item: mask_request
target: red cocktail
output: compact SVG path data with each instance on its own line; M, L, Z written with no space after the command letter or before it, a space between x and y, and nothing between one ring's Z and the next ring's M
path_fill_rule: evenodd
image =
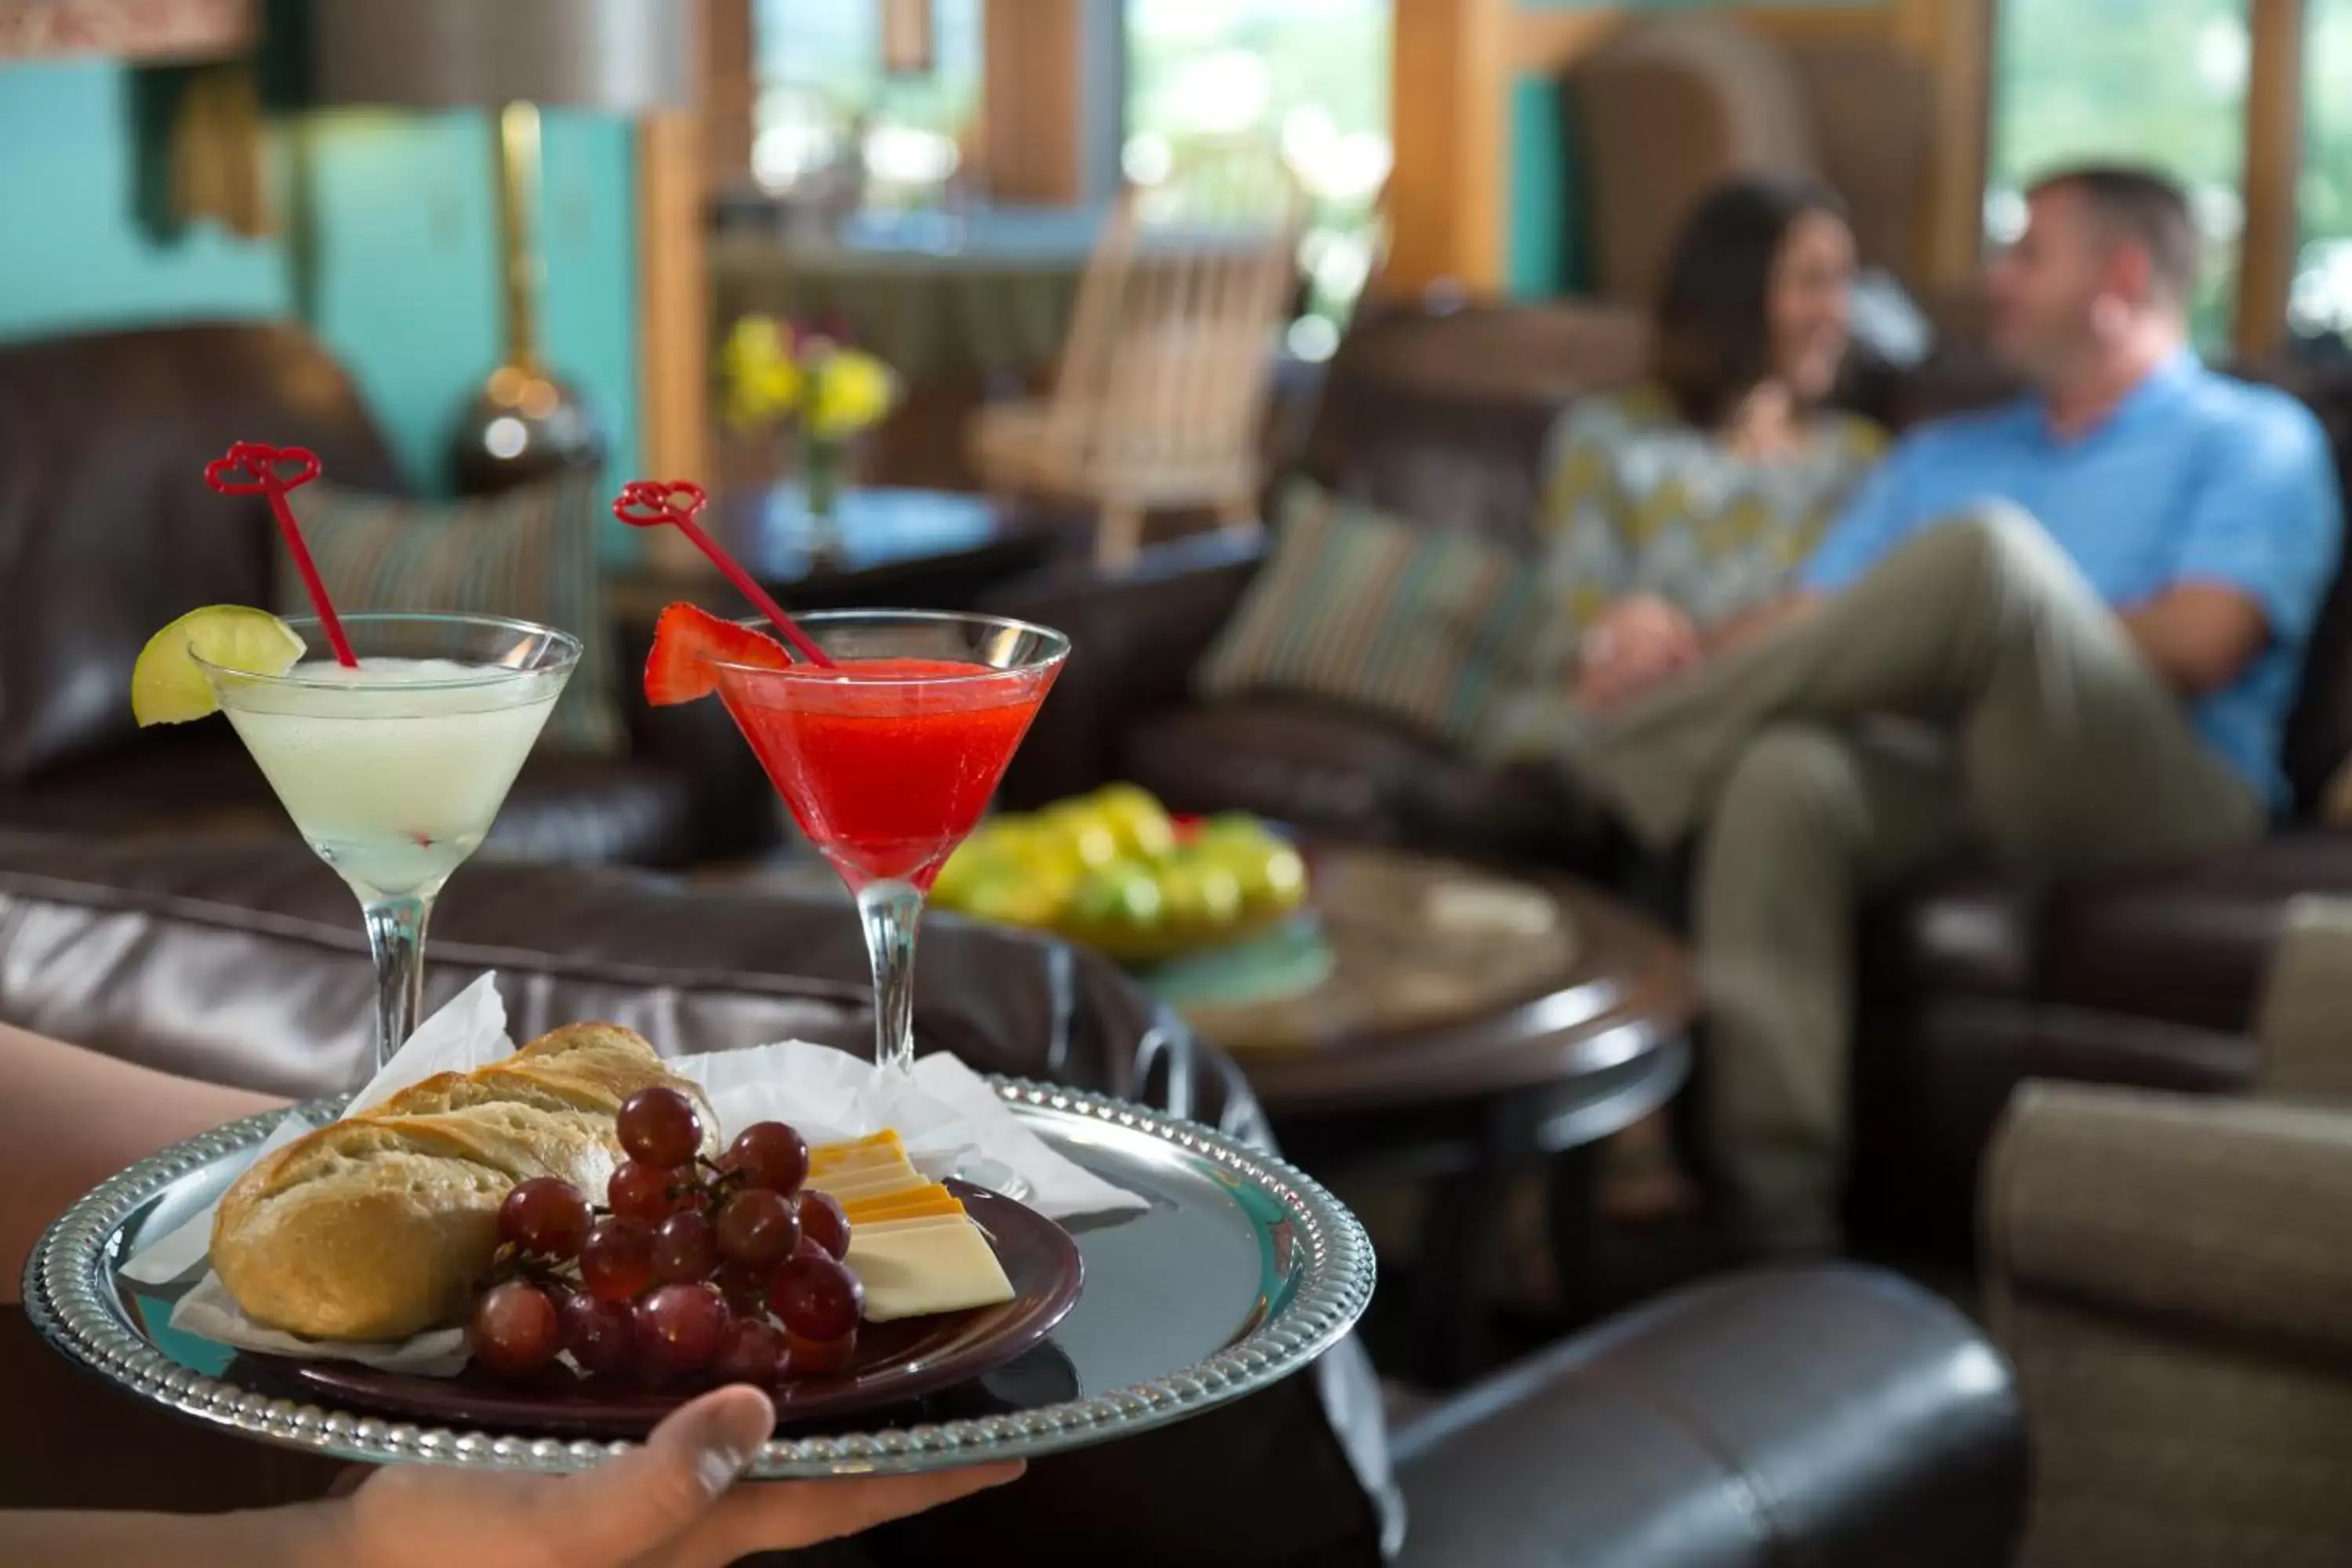
M700 653L710 679L803 833L835 865L857 900L876 973L878 1059L903 1067L911 1064L911 973L914 940L924 898L944 862L977 823L1069 651L1067 638L1045 628L991 616L906 611L846 611L800 616L799 625L835 664L783 663L782 648L763 638Z
M798 665L782 672L720 668L719 694L804 834L835 862L854 891L873 880L899 879L928 892L942 864L978 820L1043 699L1054 671L1003 673L971 662L916 658L847 658L832 669Z

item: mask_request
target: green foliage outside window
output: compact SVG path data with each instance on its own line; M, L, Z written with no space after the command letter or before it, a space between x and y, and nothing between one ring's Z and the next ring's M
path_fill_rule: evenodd
M2161 169L2184 184L2208 245L2208 265L2194 307L2194 331L2209 351L2227 343L2242 208L2243 127L2249 49L2248 0L2000 0L1987 205L1987 236L1996 243L2013 237L2023 223L2022 192L2036 177L2070 164L2096 161L2144 163Z

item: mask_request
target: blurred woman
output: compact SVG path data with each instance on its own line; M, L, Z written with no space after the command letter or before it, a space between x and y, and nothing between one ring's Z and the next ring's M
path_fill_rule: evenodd
M1543 573L1555 607L1517 695L1502 705L1496 750L1504 756L1542 756L1571 746L1591 717L1631 701L1697 662L1703 653L1762 626L1748 614L1779 600L1844 500L1885 449L1885 434L1867 420L1826 407L1844 361L1856 247L1840 198L1811 179L1758 174L1722 185L1701 202L1677 236L1654 311L1651 374L1642 386L1580 399L1552 432L1542 512ZM1611 1141L1604 1153L1601 1207L1617 1221L1657 1219L1691 1211L1698 1195L1675 1159L1663 1118L1654 1116Z
M1721 186L1700 203L1678 235L1654 309L1651 374L1643 385L1579 400L1553 431L1542 511L1543 570L1558 606L1519 699L1507 705L1499 750L1535 754L1571 743L1583 718L1623 702L1691 664L1712 639L1737 636L1743 613L1779 596L1850 491L1885 450L1885 435L1868 421L1826 407L1845 356L1855 247L1840 198L1811 179L1758 174Z

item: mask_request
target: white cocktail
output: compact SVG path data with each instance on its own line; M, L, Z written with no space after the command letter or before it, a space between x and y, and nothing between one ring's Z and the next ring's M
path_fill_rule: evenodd
M452 660L378 658L349 669L328 661L298 665L294 679L227 683L220 689L224 710L306 840L365 898L433 893L480 844L564 684L562 670L497 671Z
M189 654L302 836L359 895L378 975L377 1066L406 1039L422 1013L422 943L433 900L450 874L480 845L577 662L582 645L565 633L524 622L468 616L363 614L341 618L359 662L347 668L326 657L319 622L300 618L284 623L311 653L278 674L262 674Z

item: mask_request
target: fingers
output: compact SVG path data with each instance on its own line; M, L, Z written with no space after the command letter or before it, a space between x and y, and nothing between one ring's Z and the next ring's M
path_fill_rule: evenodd
M1019 1461L917 1475L872 1477L835 1480L746 1485L731 1492L685 1544L692 1548L682 1555L683 1564L723 1563L755 1552L791 1549L856 1533L1017 1479L1026 1468Z
M1628 648L1612 658L1588 666L1580 672L1575 691L1577 703L1590 712L1601 712L1637 699L1677 675L1696 667L1701 661L1696 648L1679 647Z
M546 1495L547 1531L552 1538L573 1544L554 1556L595 1562L624 1562L673 1542L702 1520L746 1468L774 1427L774 1408L765 1394L745 1384L709 1393L677 1409L656 1428L645 1446L603 1467L549 1489Z

